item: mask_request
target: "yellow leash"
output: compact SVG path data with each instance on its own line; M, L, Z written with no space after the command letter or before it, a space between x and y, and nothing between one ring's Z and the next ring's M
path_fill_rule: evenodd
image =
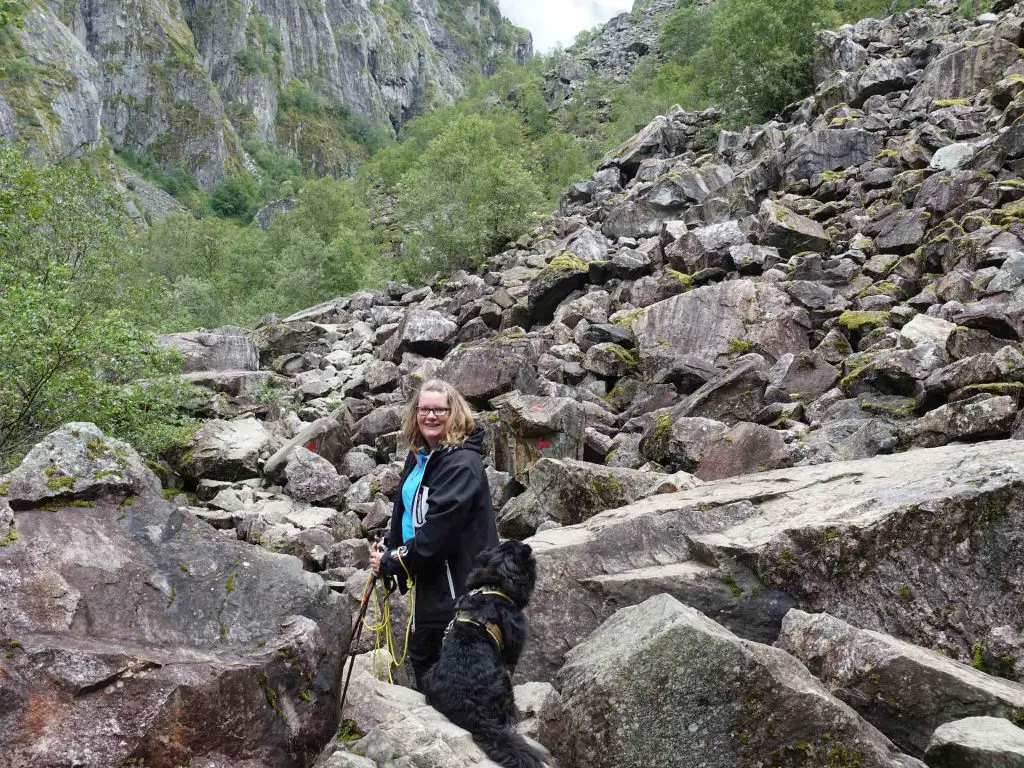
M390 596L380 579L378 581L374 595L374 623L367 623L364 618L364 626L375 634L375 643L371 672L376 679L383 681L385 677L385 668L378 668L378 650L384 645L391 656L392 662L386 669L386 677L389 683L394 683L391 667L400 667L407 658L411 633L415 612L415 583L400 556L399 561L406 575L406 584L409 595L409 616L405 632L404 647L400 658L396 651L390 612ZM372 574L368 579L366 588L368 588Z

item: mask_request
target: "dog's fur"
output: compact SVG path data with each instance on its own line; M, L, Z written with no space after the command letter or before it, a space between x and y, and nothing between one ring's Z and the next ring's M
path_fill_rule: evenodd
M439 659L428 677L426 696L428 702L457 725L469 731L476 742L492 760L507 768L544 768L546 757L514 730L518 715L514 702L511 671L517 663L526 639L527 623L522 611L529 601L536 579L536 567L531 547L518 541L507 541L480 554L475 569L467 576L466 593L456 605L457 615L470 616L477 624L454 620L445 637ZM500 627L504 642L502 651L484 627L488 621ZM480 587L497 589L511 598L511 602L498 595L469 594Z

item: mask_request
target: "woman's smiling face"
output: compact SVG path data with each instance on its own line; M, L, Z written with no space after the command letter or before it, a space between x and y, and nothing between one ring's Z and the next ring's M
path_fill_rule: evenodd
M432 451L439 446L449 415L447 395L440 392L422 392L418 398L417 423L420 432Z

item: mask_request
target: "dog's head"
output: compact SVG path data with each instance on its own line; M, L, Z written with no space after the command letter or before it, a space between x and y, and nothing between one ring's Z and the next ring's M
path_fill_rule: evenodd
M509 540L482 552L477 557L477 566L469 575L466 586L467 590L483 586L493 586L506 593L521 608L526 606L532 593L536 578L536 563L530 545L521 542Z

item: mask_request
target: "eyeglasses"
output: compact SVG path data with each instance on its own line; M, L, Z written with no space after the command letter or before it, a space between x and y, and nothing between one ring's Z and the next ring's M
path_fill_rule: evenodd
M444 416L448 414L451 409L447 407L417 407L417 413L422 416L432 415L435 416Z

